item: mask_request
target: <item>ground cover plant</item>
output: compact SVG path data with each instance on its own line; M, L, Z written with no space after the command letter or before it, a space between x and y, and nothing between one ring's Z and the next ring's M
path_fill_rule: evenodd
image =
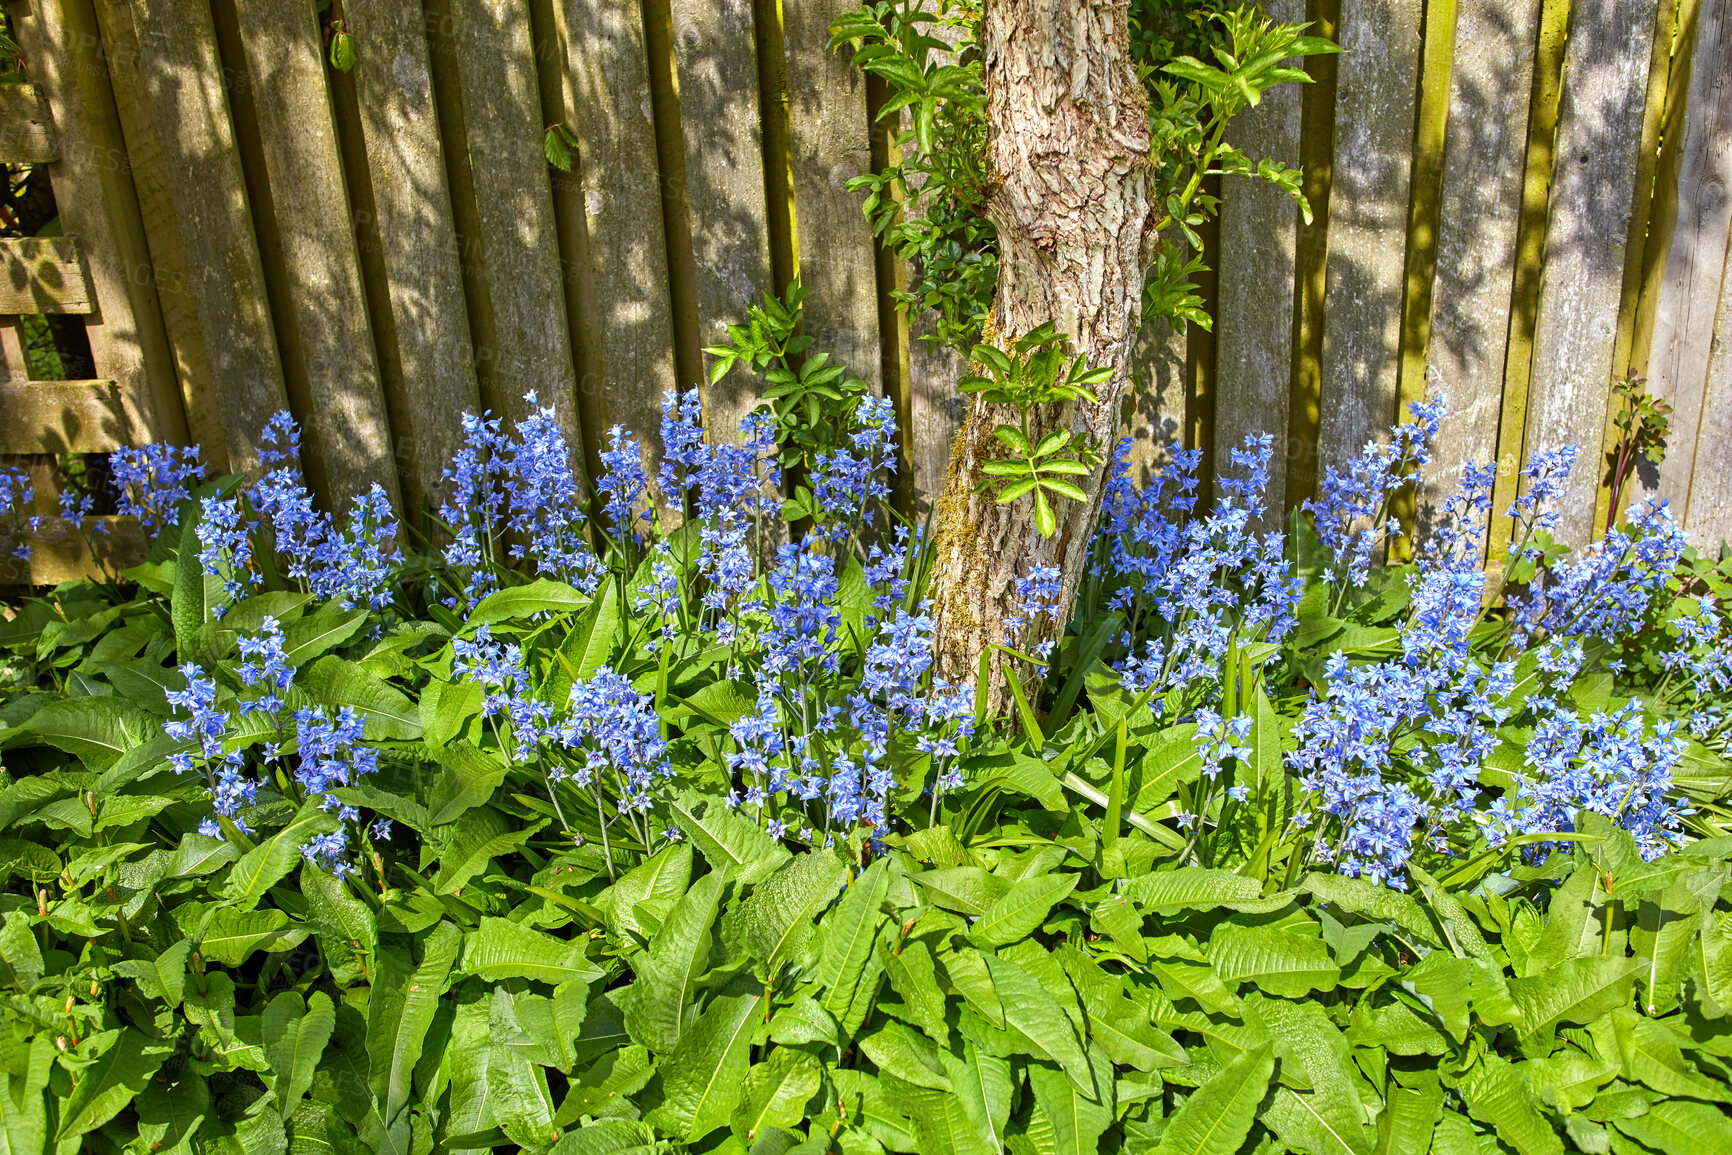
M692 394L668 397L653 478L636 441L615 429L593 487L578 478L551 408L512 428L473 417L431 538L402 527L377 493L332 519L306 493L291 421L272 422L260 477L203 478L193 451L146 448L116 458L124 503L156 534L147 564L23 601L2 629L0 844L10 881L0 904L0 1132L8 1151L1270 1151L1722 1151L1732 1136L1732 924L1727 923L1725 562L1691 552L1663 507L1648 504L1579 556L1550 542L1548 504L1574 455L1561 449L1531 462L1511 558L1490 590L1478 546L1491 472L1472 468L1408 565L1381 565L1390 497L1424 467L1438 403L1333 472L1321 498L1274 532L1261 502L1269 444L1252 439L1200 508L1192 453L1142 484L1117 465L1072 626L1055 640L1056 575L1033 566L1017 585L1023 612L968 685L934 676L921 533L886 510L895 432L887 403L857 397L811 450L787 500L775 415L752 415L735 438L704 429ZM986 662L1013 688L1008 717L984 709Z

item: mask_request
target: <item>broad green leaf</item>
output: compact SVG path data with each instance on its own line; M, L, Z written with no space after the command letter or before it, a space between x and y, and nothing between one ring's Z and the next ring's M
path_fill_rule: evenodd
M480 807L465 812L457 821L457 836L442 854L439 871L433 880L434 892L440 895L454 894L472 878L486 869L493 859L516 851L525 845L547 822L541 821L519 829L511 829L505 816L492 807Z
M417 706L398 689L367 671L360 665L335 656L324 656L297 671L296 685L317 702L334 707L350 706L363 716L365 738L370 741L394 739L413 740L421 738L421 725Z
M476 626L517 618L527 618L542 612L569 612L588 606L590 598L568 584L545 578L539 578L529 583L497 591L484 598L468 616L466 632Z
M45 963L33 930L31 916L21 909L5 913L0 924L0 960L5 966L7 980L22 994L43 974Z
M651 901L665 902L668 908L689 886L694 854L689 843L679 842L668 845L625 874L599 897L597 905L609 916L609 930L633 935L645 934L633 912L640 902Z
M484 706L486 695L483 687L473 682L465 681L455 683L433 679L422 693L418 707L418 714L426 743L436 748L451 742L463 729L470 719L480 714Z
M913 880L925 891L929 900L940 907L967 915L982 916L1011 888L1008 881L977 866L959 866L937 870L931 870L912 875Z
M970 930L970 938L978 947L989 948L1009 944L1031 935L1045 920L1054 905L1068 897L1079 881L1079 876L1072 873L1055 873L1022 879L996 900Z
M77 1083L60 1107L57 1141L62 1144L95 1129L113 1118L141 1092L174 1049L171 1044L155 1042L134 1027L121 1027L114 1040L81 1072Z
M1261 884L1255 880L1229 871L1194 867L1183 867L1176 869L1153 872L1128 881L1122 889L1122 896L1156 914L1191 909L1225 908L1244 912L1261 912L1279 909L1291 900L1290 892L1263 898Z
M778 1042L796 1045L817 1042L833 1047L840 1044L839 1029L834 1018L810 995L802 995L773 1013L769 1026L770 1037Z
M349 640L362 628L371 616L372 610L361 608L345 611L332 604L309 616L290 623L283 629L283 649L291 666L300 667Z
M352 895L344 882L312 863L305 863L299 875L301 891L308 901L309 921L314 928L324 958L338 983L349 983L359 979L369 980L378 947L377 921L371 909Z
M231 869L222 892L223 900L235 910L252 910L268 891L303 860L302 848L315 836L335 831L339 824L334 814L321 808L317 801L309 799L288 825L247 852Z
M1550 1050L1555 1029L1560 1025L1588 1023L1615 1008L1631 1005L1634 974L1642 968L1639 959L1597 957L1569 958L1532 977L1509 979L1509 991L1524 1018L1518 1027L1518 1037L1525 1053L1538 1056Z
M754 1024L762 1017L764 991L717 995L660 1065L664 1102L652 1114L650 1120L693 1143L729 1121L743 1096Z
M1024 1035L1038 1050L1037 1057L1057 1062L1081 1093L1098 1099L1099 1093L1093 1085L1092 1071L1071 1019L1037 979L1026 970L1007 959L986 955L984 959L994 987L1001 1000L1007 1025Z
M1459 1086L1473 1117L1495 1128L1500 1139L1522 1155L1562 1155L1564 1147L1547 1120L1539 1111L1515 1067L1497 1055L1487 1054L1461 1080Z
M949 1026L946 1020L946 1001L938 980L936 967L930 951L924 942L917 940L904 941L897 949L894 926L886 928L877 945L878 954L892 987L901 998L909 1013L925 1033L942 1047L949 1047Z
M1732 1103L1732 1092L1727 1086L1696 1071L1681 1053L1676 1032L1659 1022L1642 1016L1629 1007L1620 1007L1612 1014L1618 1053L1616 1058L1626 1079L1640 1082L1665 1096L1701 1099L1709 1102Z
M646 1123L631 1120L607 1119L589 1123L579 1128L565 1130L548 1155L657 1155L662 1149L656 1138L655 1130Z
M767 977L785 961L799 958L812 934L814 915L835 900L848 876L847 868L836 854L815 850L794 856L793 860L758 883L736 907L737 915L724 920L724 937L734 939Z
M1405 1086L1392 1080L1388 1085L1385 1108L1378 1118L1378 1139L1374 1155L1414 1155L1427 1149L1431 1145L1436 1125L1442 1114L1443 1089L1434 1075L1414 1086Z
M1128 998L1121 982L1080 950L1066 943L1055 949L1055 954L1081 998L1088 1018L1088 1035L1114 1063L1144 1071L1185 1064L1188 1060L1183 1048L1169 1035L1152 1024L1145 1005Z
M569 696L573 681L584 682L608 662L620 640L623 624L617 585L609 581L602 583L593 601L577 619L561 644L559 653L562 660L555 663L545 690L547 699L562 706Z
M880 1070L894 1074L919 1086L946 1091L952 1090L952 1083L940 1058L940 1051L936 1044L924 1035L896 1019L888 1018L879 1028L858 1040L859 1048Z
M14 1045L11 1069L0 1077L0 1143L4 1144L3 1155L38 1155L43 1149L49 1125L44 1093L56 1052L55 1044L47 1034L40 1034L27 1043L20 1041Z
M649 950L633 959L636 977L620 998L626 1024L633 1038L656 1053L666 1053L676 1048L695 997L697 981L708 966L712 943L712 930L728 880L725 869L705 874L680 898L651 940Z
M1260 991L1245 996L1246 1019L1263 1023L1282 1057L1283 1065L1295 1063L1302 1068L1311 1090L1302 1094L1293 1091L1292 1115L1299 1124L1295 1130L1306 1138L1303 1144L1319 1155L1350 1155L1368 1150L1372 1143L1356 1091L1346 1039L1318 1002L1268 998Z
M488 1104L506 1136L521 1146L537 1150L548 1142L552 1133L553 1105L544 1072L530 1060L514 1042L520 1034L512 995L504 986L495 988L489 1004L488 1030L490 1039L487 1079Z
M183 835L167 870L167 877L175 878L190 877L212 873L223 865L240 857L242 852L239 846L221 839L211 838L194 832Z
M120 961L111 966L115 972L132 979L137 983L140 994L147 998L164 1000L171 1010L181 1003L186 975L186 963L191 950L191 940L183 938L163 950L155 959Z
M1289 998L1301 998L1313 991L1328 992L1337 986L1341 974L1327 947L1320 939L1292 931L1222 926L1211 936L1208 947L1210 961L1216 973L1229 987L1248 982L1265 992Z
M159 733L162 721L157 715L114 696L61 698L36 711L14 734L32 736L44 743L74 755L89 769L99 771L108 769L124 755Z
M205 1077L186 1071L169 1086L159 1079L151 1079L133 1103L137 1112L139 1137L154 1155L193 1155L195 1136L211 1108L211 1097Z
M919 1086L887 1071L879 1078L887 1099L912 1119L915 1142L905 1149L919 1152L923 1155L997 1155L1004 1148L991 1146L983 1139L962 1098L954 1092Z
M1275 1067L1269 1044L1264 1043L1242 1052L1183 1101L1168 1121L1159 1144L1154 1149L1154 1155L1234 1155L1244 1144Z
M263 1048L275 1080L274 1089L280 1117L288 1119L313 1083L315 1071L335 1024L334 1005L324 992L316 992L305 1002L297 991L278 992L264 1009L262 1027Z
M973 1042L965 1042L960 1056L949 1050L940 1050L938 1056L950 1080L951 1090L961 1102L965 1117L972 1123L975 1133L988 1150L998 1150L1004 1146L1012 1102L1020 1081L1020 1072L1013 1073L1011 1063L1004 1058L982 1052Z
M1732 1120L1721 1110L1707 1104L1678 1099L1656 1102L1645 1115L1630 1119L1621 1119L1614 1122L1616 1128L1651 1150L1665 1152L1669 1155L1722 1155L1732 1149Z
M211 909L202 927L202 936L196 935L197 947L205 961L237 967L257 949L286 950L305 937L305 930L290 926L288 916L282 911L274 908L241 910L224 905Z
M1029 1064L1027 1074L1038 1114L1050 1128L1055 1155L1093 1155L1098 1149L1101 1136L1114 1120L1111 1102L1098 1102L1081 1094L1060 1069L1048 1063L1034 1062ZM1111 1087L1111 1065L1103 1061L1096 1073L1096 1085Z
M407 960L396 950L381 951L378 957L378 978L369 1004L366 1040L370 1087L379 1116L389 1131L401 1110L409 1102L412 1075L419 1058L437 1005L444 992L462 937L455 925L441 922L424 940L422 962L411 971Z
M478 928L464 936L461 969L490 983L514 978L529 979L556 985L575 980L587 983L603 976L603 971L586 957L583 941L566 941L505 918L483 917Z
M1431 921L1417 901L1410 895L1366 880L1333 873L1310 873L1301 880L1300 886L1320 901L1328 903L1344 911L1395 924L1409 936L1431 945L1438 945L1436 933Z
M669 808L679 817L681 828L715 869L731 867L735 879L744 887L769 875L790 857L788 850L751 819L727 807L718 799L685 792L669 803Z
M508 768L496 753L482 750L464 741L442 747L438 756L441 772L427 797L428 823L433 827L453 822L468 810L489 800L504 779Z
M814 983L822 993L820 1001L826 1011L840 1021L845 1019L873 948L881 913L879 909L888 891L888 858L880 858L851 883L839 902L821 921L825 934L823 951L813 975Z

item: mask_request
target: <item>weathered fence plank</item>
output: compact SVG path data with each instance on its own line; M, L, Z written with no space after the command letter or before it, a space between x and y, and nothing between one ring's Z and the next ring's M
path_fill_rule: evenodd
M453 53L462 104L462 126L474 194L477 234L462 238L465 259L474 265L472 281L485 291L485 327L472 331L485 404L516 420L531 409L523 395L535 390L540 406L553 406L574 448L581 443L575 400L576 380L543 135L543 124L528 6L515 0L452 0L449 29L440 29L445 49Z
M1341 465L1357 454L1366 441L1382 435L1396 418L1400 343L1400 310L1405 272L1406 230L1420 40L1421 0L1346 0L1341 19L1333 181L1331 186L1318 445L1320 466Z
M1582 456L1561 500L1557 540L1579 545L1592 536L1610 387L1642 132L1656 14L1656 0L1582 0L1572 8L1565 61L1542 280L1539 293L1525 441L1528 456L1574 443Z
M152 128L162 159L162 176L172 204L172 219L186 263L179 269L209 364L210 384L193 389L188 405L216 404L228 469L247 470L257 464L256 439L265 422L288 402L269 309L209 8L200 0L131 0L131 14Z
M1266 526L1284 525L1288 462L1287 419L1291 390L1294 266L1298 212L1292 197L1269 183L1243 178L1224 179L1219 224L1220 247L1217 279L1215 453L1218 464L1249 434L1273 434ZM1235 118L1230 129L1231 143L1256 162L1266 158L1294 167L1299 161L1302 97L1300 85L1286 84L1265 92L1260 104ZM1304 21L1303 0L1272 0L1262 6L1265 16L1285 24Z
M1184 444L1188 376L1186 354L1186 336L1175 331L1165 318L1156 318L1143 323L1132 346L1129 374L1132 401L1123 435L1132 438L1128 459L1132 477L1141 485L1171 461L1171 450ZM1279 427L1269 426L1280 444L1284 423ZM1272 492L1281 489L1283 478L1276 477L1271 482Z
M281 340L295 345L290 386L303 429L303 458L311 486L336 510L377 483L400 505L392 440L368 320L350 207L323 69L320 29L312 5L271 0L237 0L236 8L287 280L288 300L275 303Z
M92 294L81 245L77 237L64 236L44 238L19 238L0 240L0 314L38 313L85 314L93 311Z
M1681 511L1692 541L1713 554L1721 543L1732 539L1732 249L1722 253L1722 272L1717 319L1707 368L1699 430L1694 444L1680 443L1674 452L1691 455L1695 464L1687 508Z
M480 396L463 295L462 276L429 63L424 14L419 6L392 0L345 0L344 21L357 46L353 74L379 264L390 296L388 315L373 315L383 382L406 508L416 509L424 499L439 499L441 474L462 441L461 414L480 411Z
M6 418L0 425L0 454L34 454L47 452L106 453L142 439L131 423L121 388L113 381L11 381L0 384L0 411Z
M565 44L565 76L569 126L577 138L594 312L585 318L587 371L593 376L580 382L589 412L598 420L590 435L603 438L608 427L617 424L640 437L656 466L661 395L676 385L670 288L642 11L638 5L598 0L560 0L555 9Z
M59 159L60 151L51 116L41 94L34 83L0 83L0 163L44 163Z
M880 385L880 341L872 233L862 210L863 194L846 189L847 181L870 171L872 144L864 73L851 65L848 54L827 51L829 25L837 16L858 6L850 0L783 0L790 147L800 276L806 291L805 331L816 339L815 351L828 352L878 389Z
M773 287L758 96L759 84L750 0L671 0L672 37L685 157L685 200L689 209L696 278L697 319L701 344L723 340L725 324L743 318L748 305ZM741 370L702 390L712 437L734 437L741 417L757 399L749 375Z
M1449 404L1419 503L1441 509L1458 482L1466 462L1489 463L1497 454L1521 199L1539 5L1538 0L1461 0L1457 13L1438 228L1427 361L1440 379Z
M1667 400L1672 407L1668 457L1659 465L1657 492L1680 514L1697 511L1691 478L1701 471L1696 459L1702 448L1700 435L1705 431L1709 361L1720 303L1728 236L1732 229L1732 27L1732 1L1703 0L1697 11L1695 50L1685 104L1674 225L1663 276L1658 288L1647 374L1650 394ZM1719 487L1712 479L1703 478L1711 491Z
M83 238L83 267L93 304L83 321L96 375L115 381L119 407L114 429L130 440L185 440L188 428L152 279L150 257L116 105L103 59L103 45L90 0L43 0L29 17L13 11L14 35L34 62L32 70L51 102L60 107L58 130L65 144L49 171L64 231Z

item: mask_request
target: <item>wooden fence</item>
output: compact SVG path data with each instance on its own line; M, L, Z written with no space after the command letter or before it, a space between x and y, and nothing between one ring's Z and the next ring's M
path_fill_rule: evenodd
M122 443L194 437L218 469L248 469L265 417L286 405L304 425L310 481L330 501L376 480L409 509L434 492L466 409L521 415L530 389L556 406L591 462L609 425L654 432L662 391L707 379L702 348L758 294L800 276L808 290L808 332L898 404L917 502L937 486L963 405L953 386L965 365L891 305L907 271L874 244L848 179L886 161L892 144L872 115L883 94L823 45L843 0L416 0L278 0L5 0L33 83L0 90L0 159L48 166L65 238L4 242L0 312L82 315L99 380L29 381L13 324L0 329L0 453L26 455L49 501L55 453L103 453ZM1347 51L1311 62L1316 84L1273 91L1235 130L1247 152L1302 162L1314 223L1270 187L1230 180L1208 246L1211 332L1149 326L1136 346L1137 436L1146 448L1171 437L1203 448L1210 464L1249 431L1277 434L1276 507L1313 494L1321 465L1344 459L1433 386L1450 393L1440 485L1469 458L1499 462L1498 504L1514 497L1519 464L1532 449L1575 441L1585 452L1568 497L1564 535L1579 542L1606 518L1602 468L1615 378L1636 369L1674 406L1672 449L1654 482L1705 545L1732 535L1732 281L1725 277L1732 169L1732 0L1265 0L1271 16L1310 20ZM47 579L84 565L77 542L51 522L33 576ZM711 418L731 422L753 401L739 374L704 392ZM558 123L579 142L570 174L547 164L542 133ZM353 37L353 71L332 68L326 46L337 21ZM103 548L136 548L122 531Z

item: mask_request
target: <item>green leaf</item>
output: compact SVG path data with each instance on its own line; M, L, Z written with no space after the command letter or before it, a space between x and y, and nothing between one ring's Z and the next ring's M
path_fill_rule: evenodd
M1169 1119L1159 1144L1154 1149L1154 1155L1233 1155L1244 1144L1275 1067L1269 1043L1261 1043L1236 1055L1222 1070L1187 1097Z
M1732 1122L1723 1111L1706 1104L1674 1099L1655 1103L1646 1114L1630 1119L1617 1119L1613 1124L1617 1129L1652 1150L1665 1152L1669 1155L1720 1155L1732 1149Z
M301 891L308 901L309 921L315 930L322 955L338 984L352 983L358 979L369 979L378 949L377 921L371 909L349 892L345 883L312 863L305 863L299 875Z
M284 950L305 938L305 931L289 927L288 915L275 908L244 910L225 905L216 908L207 915L208 920L196 945L204 960L230 966L238 966L255 951L261 949Z
M730 809L719 800L687 791L667 805L679 817L681 828L715 869L730 868L742 886L749 885L769 875L790 858L790 853L783 844L746 816Z
M278 992L264 1009L262 1027L263 1047L267 1061L275 1077L274 1089L280 1117L287 1119L311 1086L316 1069L335 1024L335 1010L330 998L322 992L316 992L305 1002L297 991Z
M411 973L406 959L396 950L380 952L377 978L367 1012L366 1052L368 1059L368 1085L385 1128L389 1130L410 1098L412 1077L437 1006L444 992L462 937L454 925L442 921L424 939L422 961Z
M1332 905L1343 911L1363 915L1375 920L1393 923L1411 937L1432 945L1438 945L1436 933L1431 920L1412 896L1366 880L1333 873L1309 873L1301 881L1300 886L1321 901Z
M206 1079L189 1072L182 1074L171 1086L153 1078L133 1102L138 1116L138 1136L154 1155L194 1155L194 1138L211 1108L211 1097ZM4 1112L5 1106L0 1103L0 1113Z
M1037 1056L1059 1063L1076 1088L1085 1095L1098 1099L1099 1093L1093 1084L1092 1069L1070 1018L1036 977L1012 961L986 954L984 961L1001 1002L1006 1023L1027 1038L1038 1050Z
M370 741L393 739L415 740L421 738L419 711L413 702L399 690L367 671L360 665L335 656L326 656L297 671L296 685L317 701L328 706L350 706L363 716L365 723L364 737Z
M543 612L569 612L586 607L592 599L568 584L546 578L539 578L527 584L499 590L482 599L468 617L464 631L469 634L476 626L514 619L526 619Z
M1562 1155L1564 1147L1547 1120L1539 1111L1516 1068L1497 1055L1487 1054L1460 1081L1459 1086L1473 1117L1495 1128L1499 1138L1522 1155Z
M1094 1155L1098 1150L1101 1137L1115 1119L1110 1103L1098 1102L1080 1093L1060 1069L1050 1064L1035 1062L1029 1064L1027 1072L1037 1111L1051 1128L1053 1155ZM1111 1063L1102 1063L1096 1074L1097 1085L1111 1087Z
M575 980L588 983L602 977L604 972L586 957L583 941L566 941L505 918L483 917L478 929L464 936L461 969L489 983L514 978L524 978L555 985Z
M290 824L246 853L231 869L222 892L222 898L236 910L250 910L256 907L267 891L278 882L303 859L302 849L313 836L334 832L339 825L335 815L322 809L317 801L309 798Z
M198 557L200 548L198 526L202 519L201 515L188 518L182 529L176 562L174 586L170 604L170 615L180 657L184 661L205 658L194 646L194 634L208 621L215 606L221 603L223 584L220 577L204 574Z
M724 921L724 933L741 941L745 956L751 958L767 978L786 960L799 958L811 937L813 916L836 898L848 876L847 868L836 854L815 850L795 856L793 860L757 884L737 907L737 917Z
M57 700L38 710L12 733L34 736L46 744L74 755L89 769L101 771L113 765L124 755L160 732L163 720L154 714L114 696L85 696Z
M1615 1057L1621 1064L1623 1077L1642 1083L1665 1096L1701 1099L1709 1102L1732 1103L1732 1090L1694 1070L1681 1053L1677 1034L1668 1026L1638 1014L1631 1008L1622 1005L1612 1014L1618 1053Z
M439 871L433 881L435 893L441 895L453 894L488 866L493 859L516 851L525 845L546 823L541 821L517 830L508 829L508 820L494 808L486 807L469 810L457 820L458 834L441 857Z
M1287 998L1302 998L1314 990L1324 992L1333 990L1339 982L1340 972L1326 944L1313 936L1284 930L1254 929L1228 925L1218 928L1211 937L1208 946L1209 959L1216 973L1230 988L1237 984L1252 983L1260 990Z
M820 1003L839 1022L845 1018L872 950L881 914L880 907L888 891L888 858L879 858L851 883L839 902L822 921L825 934L823 951L812 977L821 994Z
M925 1033L942 1047L948 1047L950 1035L946 1014L946 1001L938 980L936 966L930 951L924 942L916 939L903 942L899 950L895 948L894 926L878 942L878 954L892 987L901 998L909 1014Z
M504 780L508 767L496 753L482 750L466 742L459 742L443 747L438 756L441 773L428 795L428 825L441 826L453 821L472 808L486 802Z
M332 37L329 57L332 67L344 73L352 71L356 63L356 55L353 36L345 31L337 30Z
M290 665L299 667L349 640L370 618L372 611L363 608L346 611L331 605L308 617L289 623L283 631L283 647Z
M1407 1155L1426 1150L1431 1144L1436 1126L1442 1114L1443 1088L1434 1076L1416 1086L1404 1086L1392 1080L1388 1085L1385 1109L1378 1119L1378 1140L1374 1155Z
M164 1000L171 1010L181 1003L186 975L186 962L191 950L191 939L183 938L162 951L156 958L147 960L130 960L114 963L111 968L117 973L132 979L138 986L140 994L147 998Z
M77 1084L61 1105L56 1141L63 1145L111 1120L141 1092L174 1049L171 1044L155 1042L134 1027L122 1027L115 1038L80 1074Z
M616 582L603 582L592 602L578 618L559 647L560 660L550 675L545 692L546 699L562 706L568 697L573 683L587 680L610 659L619 641L623 628L623 618Z
M960 866L922 872L913 876L931 903L967 915L982 916L1011 888L1008 881L977 866Z
M728 881L725 869L703 875L676 903L651 941L649 951L633 959L637 976L621 997L620 1003L631 1037L659 1054L674 1050L680 1040L695 994L697 980L707 968L712 945L712 931Z
M805 1118L807 1105L822 1087L822 1074L816 1060L791 1049L779 1048L771 1054L769 1061L756 1064L749 1069L744 1081L742 1102L733 1117L733 1131L747 1141L770 1127L794 1127Z
M659 1066L665 1100L650 1116L651 1121L693 1143L728 1122L743 1098L754 1024L762 1017L763 991L754 992L717 995Z
M1618 1007L1631 1005L1633 976L1641 967L1640 960L1597 956L1567 959L1532 977L1509 979L1509 992L1524 1016L1516 1032L1525 1054L1542 1055L1551 1049L1554 1032L1559 1025L1587 1023Z
M1020 880L994 902L970 930L970 938L978 947L989 948L1008 944L1029 936L1043 923L1054 905L1068 897L1077 885L1080 876L1070 873L1054 873Z
M1279 909L1291 901L1291 891L1264 898L1259 881L1228 871L1194 867L1181 867L1147 874L1127 882L1121 892L1124 897L1154 913L1222 907L1248 913L1266 912Z

